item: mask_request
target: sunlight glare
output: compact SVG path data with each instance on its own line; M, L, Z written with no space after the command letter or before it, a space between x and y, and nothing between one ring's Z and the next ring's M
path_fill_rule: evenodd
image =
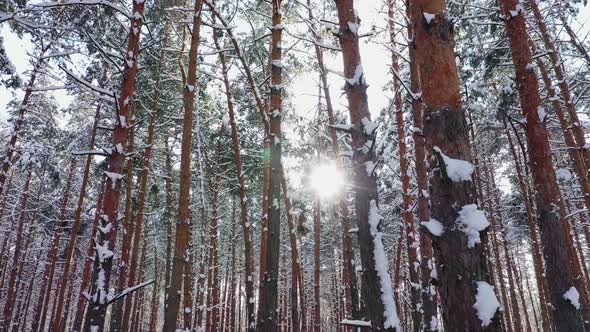
M337 165L332 162L327 163L322 163L317 165L313 168L309 178L311 189L322 198L328 198L332 197L342 189L344 180L343 174Z

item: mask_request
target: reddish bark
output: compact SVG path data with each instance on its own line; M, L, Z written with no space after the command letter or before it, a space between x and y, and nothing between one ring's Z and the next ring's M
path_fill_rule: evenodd
M238 180L239 190L239 201L241 212L241 220L244 242L244 255L245 275L246 279L245 284L245 293L246 299L254 299L253 268L253 250L251 225L249 221L247 190L243 170L241 155L241 150L235 113L231 87L227 73L228 71L225 54L220 47L217 33L214 33L214 40L216 47L219 52L219 57L222 67L224 87L226 96L231 133L232 145L234 153L234 161ZM246 301L246 307L249 324L253 330L254 302Z
M34 323L35 327L39 324L39 330L44 331L50 299L53 288L54 277L59 246L63 229L67 226L66 216L73 175L73 172L75 168L75 159L71 159L70 166L68 173L67 178L60 205L60 210L58 222L55 226L51 244L47 257L46 265L44 273L44 279L43 283L45 287L42 290L41 296L42 308L40 316L38 318L40 319L39 323Z
M57 37L55 34L55 29L51 33L51 38L48 42L45 47L42 48L40 53L37 58L30 77L25 89L25 93L22 100L16 120L14 121L10 140L7 145L4 158L2 160L2 166L0 172L0 196L4 191L4 185L8 175L11 166L13 162L13 156L15 151L19 133L25 121L25 116L37 77L46 59L44 56L51 48Z
M281 184L285 209L287 211L287 215L289 234L291 249L291 291L290 298L291 322L290 326L294 332L298 332L301 330L305 330L305 321L300 320L301 312L301 306L305 306L303 295L305 292L304 285L299 282L301 275L301 270L299 254L299 250L297 244L296 227L291 202L288 196L288 189L284 171L281 180Z
M32 164L28 164L28 173L22 193L21 198L21 203L16 234L16 238L14 246L15 247L12 262L12 267L8 281L6 299L3 311L3 319L0 326L3 332L10 332L12 329L12 317L16 293L16 281L19 270L18 266L20 265L22 240L23 240L23 234L25 219L25 211L27 207L29 196L29 188L33 172Z
M541 254L540 243L538 238L537 227L534 218L535 214L533 210L531 198L525 182L521 165L510 133L507 127L506 120L507 119L503 118L502 119L508 140L511 153L515 164L515 168L519 185L527 213L527 223L529 227L531 240L533 249L532 255L533 257L533 264L536 274L537 287L541 296L544 300L547 296L548 284L544 274L543 259ZM547 307L547 301L540 301L541 305L543 328L548 331L551 329L552 324L549 317L550 313Z
M135 150L135 123L136 101L132 99L129 124L130 128L128 132L127 145L127 153L131 156L127 158L126 168L126 175L125 200L123 224L123 237L121 247L121 253L117 268L118 279L117 280L117 291L120 292L124 290L126 286L129 273L128 269L130 257L130 253L135 232L135 226L133 222L132 203L133 205L134 172ZM118 332L126 330L121 329L123 322L122 317L124 304L130 296L126 296L123 300L113 303L112 316L110 323L110 331Z
M476 291L476 282L491 282L486 261L485 249L487 240L485 230L480 233L482 244L469 247L466 234L456 227L459 209L476 202L476 193L472 180L459 179L455 182L447 176L447 166L442 154L451 158L471 162L471 155L466 120L461 105L460 87L454 49L454 30L447 14L445 1L416 0L411 2L411 23L415 33L413 40L421 85L424 108L422 116L426 150L432 157L430 168L431 217L437 220L446 228L441 237L432 237L435 257L443 321L446 329L477 331L497 331L501 329L498 311L490 324L484 327L474 307Z
M415 159L416 181L418 189L417 208L417 214L419 222L429 222L431 218L428 189L428 160L426 148L426 140L423 134L423 105L420 95L421 85L415 47L408 47L410 65L410 88L412 93L411 100L414 127L413 134ZM435 263L433 257L432 241L426 229L420 227L420 264L422 296L423 328L429 332L438 328L437 310L437 292L434 284L436 281ZM410 6L410 1L406 1L406 13L409 18L417 14L410 11L416 10L416 6ZM407 24L408 35L414 38L415 34L412 24ZM390 24L395 23L392 21L393 12L390 10Z
M528 2L532 11L535 22L540 32L559 87L562 102L569 116L571 127L570 127L576 140L577 146L587 166L590 166L590 151L588 151L583 127L578 117L575 105L572 99L569 85L565 73L563 62L560 58L559 50L557 50L547 29L543 15L540 11L536 1L529 0ZM590 195L587 191L586 195ZM586 170L586 176L588 175Z
M338 207L339 205L342 233L341 237L342 245L342 259L343 263L342 270L342 282L344 289L344 315L347 317L358 318L359 311L357 282L352 251L352 238L349 232L350 228L350 220L349 211L346 193L341 193L339 199ZM328 124L332 126L335 125L335 116L329 87L327 77L327 70L324 63L323 51L319 44L321 41L320 36L316 35L316 29L313 25L310 31L317 41L314 46L321 82L321 89L325 100L326 112L328 116ZM340 150L337 132L334 127L330 127L329 131L334 158L338 158L340 154ZM308 14L310 22L314 21L312 10L311 1L307 0Z
M84 295L90 283L92 264L92 257L94 253L94 245L95 247L94 239L98 230L100 214L102 209L103 195L105 191L106 181L106 177L103 177L100 187L98 189L97 203L96 203L94 220L92 224L92 229L85 260L82 275L82 279L78 293L78 298L76 308L76 312L72 326L72 331L77 332L81 331L86 304Z
M218 236L218 219L219 197L221 186L221 171L219 168L215 174L212 191L213 195L211 203L212 208L211 213L209 252L209 262L208 285L207 290L208 294L207 299L207 321L206 330L217 331L219 324L219 279ZM222 142L219 138L217 146L217 156L216 160L218 167L221 165L222 151ZM222 126L221 131L225 128Z
M270 118L269 133L267 137L269 146L268 203L268 209L263 212L268 214L268 232L266 240L266 252L261 254L266 256L266 263L260 266L265 268L262 297L260 304L262 316L258 323L258 330L263 331L276 331L278 327L277 307L278 303L278 285L280 250L280 204L282 168L281 161L282 146L281 121L283 83L282 78L282 49L281 40L283 27L281 23L282 16L281 11L282 0L272 0L271 54L270 108L268 114Z
M202 0L195 0L193 14L188 73L183 90L183 100L184 108L183 131L181 150L179 201L176 229L176 238L171 278L171 282L166 291L166 302L165 309L164 330L172 331L176 329L176 323L180 304L183 272L188 275L191 271L186 266L193 266L189 263L191 258L189 245L192 240L192 227L190 209L191 165L191 156L193 117L197 77L197 58L200 34ZM190 329L190 321L191 313L184 311L184 328ZM192 282L185 285L185 296L189 294L187 301L192 300Z
M500 259L500 248L498 244L496 231L497 229L494 211L492 189L492 182L487 164L484 159L482 165L485 182L485 194L488 212L490 224L491 224L491 231L490 236L492 240L493 247L494 261L498 278L498 282L502 298L502 301L505 308L504 312L506 329L508 332L513 331L513 326L511 316L510 307L511 301L506 292L505 279L502 266ZM520 322L519 318L515 316L517 326ZM522 330L517 327L517 331L521 331ZM514 297L511 300L516 301Z
M400 174L402 185L402 200L401 213L404 223L407 245L407 252L409 263L409 280L412 285L420 285L419 266L417 251L418 246L414 223L414 215L412 209L413 201L410 192L410 185L408 153L408 148L406 144L406 139L401 88L400 81L394 77L393 86L394 94L393 109L395 116L400 168ZM420 331L424 325L430 327L430 323L423 316L421 310L422 305L421 302L422 289L412 286L410 289L410 300L413 331ZM392 50L391 51L392 71L399 72L398 56L395 50L396 46L395 33L394 0L388 0L388 25ZM425 288L424 292L429 291Z
M375 128L371 121L370 113L368 108L367 87L362 69L359 47L358 25L360 21L355 12L353 0L337 0L336 5L338 13L339 29L338 35L342 52L344 74L346 81L344 89L347 96L351 123L354 128L352 132L352 142L354 170L355 207L359 231L358 233L362 267L362 297L366 307L367 319L371 321L372 325L371 329L375 331L386 330L393 330L397 322L395 308L385 307L382 298L384 285L390 286L390 280L389 273L381 267L381 276L376 272L375 257L375 242L380 243L380 218L376 215L378 211L378 202L376 176L371 168L376 160L373 145L375 137ZM368 219L371 212L372 220ZM386 318L384 314L392 315Z
M516 80L522 111L526 119L526 133L530 160L532 165L531 170L536 193L535 197L544 256L546 260L546 273L549 285L551 303L554 309L553 314L554 320L557 330L580 330L584 329L582 319L576 309L563 298L563 294L574 284L574 274L568 262L570 261L564 224L560 223L556 208L559 204L559 191L557 185L545 123L540 119L538 110L541 104L537 79L535 73L527 68L532 60L529 48L529 36L525 26L524 14L516 7L520 4L515 0L500 0L505 19L505 27L510 43L513 60L516 72ZM516 12L517 16L512 16L511 11Z
M125 66L120 96L118 102L118 112L113 133L113 147L108 162L108 170L101 216L97 234L95 240L95 258L93 266L93 281L90 296L90 306L86 316L86 327L102 330L104 326L107 307L107 298L113 262L118 224L118 215L121 181L126 155L125 148L131 115L131 106L135 90L135 80L138 69L140 45L139 41L145 2L141 1L134 1L132 9L134 15L131 19L131 25L129 30Z
M90 169L93 157L92 155L88 155L86 159L82 181L73 223L67 251L67 255L62 275L68 277L73 260L77 238L80 229L82 212L88 183L89 179ZM99 102L96 108L94 119L94 123L91 131L88 149L91 152L94 148L97 128L100 117L102 103ZM67 278L60 278L58 287L59 293L57 299L56 312L62 312L64 304ZM57 331L61 330L61 325L65 323L61 315L57 315L56 319L52 322L52 330ZM105 85L107 77L107 68L105 64L103 70L103 74L101 87Z
M151 110L149 117L149 121L146 144L146 147L143 154L143 163L139 181L138 204L133 227L133 235L132 248L130 260L129 276L126 287L130 288L136 285L136 274L139 255L139 250L143 228L144 212L146 203L147 189L152 153L152 147L154 143L156 121L160 97L160 73L165 59L164 54L164 50L167 44L167 33L165 30L163 45L160 52L157 77L155 82L154 93ZM128 331L131 312L131 305L132 293L124 298L124 307L122 319L122 331ZM132 165L128 165L128 174L131 174ZM123 281L126 279L119 276ZM131 223L132 218L128 219ZM131 211L128 212L131 216Z

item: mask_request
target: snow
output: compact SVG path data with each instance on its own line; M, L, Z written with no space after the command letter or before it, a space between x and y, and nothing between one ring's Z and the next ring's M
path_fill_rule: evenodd
M370 177L372 176L376 166L374 162L369 160L365 162L365 166L367 175Z
M474 170L474 168L471 163L464 160L449 158L451 157L446 156L438 146L434 146L433 150L439 153L443 159L446 166L446 172L448 177L454 182L471 181L471 177Z
M427 22L427 24L430 24L433 19L434 19L436 15L434 14L429 13L427 12L423 12L423 15L425 19Z
M556 170L556 174L557 180L564 181L569 181L572 179L572 175L570 171L568 169L562 168L560 168Z
M436 316L433 315L431 318L430 323L430 330L433 331L437 331L438 325L438 321L436 317Z
M370 228L370 232L373 238L374 248L375 269L379 278L381 291L382 292L381 299L384 305L385 312L384 313L385 320L384 324L384 328L396 328L396 330L401 331L400 325L394 300L394 294L390 276L388 270L388 262L384 246L382 240L382 234L378 229L381 219L377 205L375 200L371 200L370 203L368 220Z
M546 118L547 114L542 106L539 106L537 109L537 114L540 121L543 122Z
M113 257L114 253L109 249L108 248L108 241L106 241L103 246L98 243L95 244L95 248L97 255L98 258L100 262L103 262L105 259Z
M272 66L278 67L279 68L283 68L283 65L281 60L272 60Z
M348 27L350 31L354 34L358 34L358 32L360 25L358 23L352 22L347 22Z
M468 247L473 248L476 244L481 243L480 235L479 232L484 230L491 225L487 220L484 211L478 209L477 205L473 204L469 204L462 207L462 208L459 212L459 216L456 221L459 230L460 230L467 234L468 240Z
M104 174L110 179L111 183L112 189L116 189L115 188L117 181L123 178L123 175L118 173L106 171L104 171Z
M444 232L444 227L438 220L431 218L430 221L426 222L421 222L421 225L425 226L429 231L432 235L438 236L440 237Z
M358 84L364 84L365 82L363 76L363 69L362 64L358 63L355 69L355 70L354 74L352 78L345 78L345 81L352 86L354 86Z
M563 298L567 301L571 303L575 308L579 310L580 308L580 304L579 300L580 296L576 288L572 286L573 287L570 287L568 291L563 294Z
M513 10L509 10L511 17L516 17L520 15L520 14L524 12L524 8L523 8L522 4L518 3L515 7L515 9Z
M378 125L372 122L369 118L365 117L364 116L361 120L365 133L370 136L371 135L374 133L378 126Z
M340 324L345 325L360 327L371 327L371 322L369 321L355 320L343 319Z
M478 318L482 321L482 326L484 327L489 325L494 317L496 312L500 308L500 304L494 292L494 288L488 283L484 281L477 281L477 288L476 301L473 306L477 311Z

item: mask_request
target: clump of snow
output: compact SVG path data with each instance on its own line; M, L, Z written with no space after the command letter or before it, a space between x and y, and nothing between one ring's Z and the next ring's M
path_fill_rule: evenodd
M494 288L488 283L484 281L477 281L477 288L476 301L473 306L477 311L478 318L482 321L482 326L484 327L489 325L494 317L496 312L499 308L500 304L494 292Z
M556 176L558 180L565 181L569 181L572 179L572 175L570 171L568 169L562 168L560 168L556 170Z
M540 121L543 122L546 118L547 114L542 106L539 106L537 109L537 114Z
M358 23L351 22L347 22L348 27L351 32L355 34L358 34L359 27L360 27Z
M346 325L358 327L371 327L371 323L370 321L354 320L345 319L341 321L341 324Z
M522 5L523 4L518 3L515 7L515 9L513 10L509 10L511 17L515 17L523 13L524 13L524 9Z
M437 331L438 327L438 321L435 315L434 314L431 318L430 325L430 330L433 331Z
M432 234L440 237L444 232L444 227L438 220L431 218L430 221L426 222L421 222L421 225L425 226L429 231Z
M352 78L345 78L346 82L352 86L362 83L364 84L364 79L363 75L364 71L363 70L362 64L358 63L355 69L355 72Z
M431 13L425 12L423 12L423 15L425 19L427 22L427 24L430 24L433 19L434 19L436 15Z
M454 159L449 157L445 155L439 147L435 146L433 150L440 154L444 161L447 175L453 182L471 181L471 177L474 170L474 168L471 163L464 160Z
M371 136L375 131L377 129L378 125L373 122L367 117L363 117L361 120L366 136L367 135Z
M384 247L382 240L382 234L378 229L381 217L375 200L371 200L369 210L368 220L370 228L370 232L373 238L374 250L375 269L380 280L381 298L385 308L384 317L385 317L384 328L396 328L396 330L401 331L400 324L397 314L394 298L394 294L390 276L388 270L388 262Z
M491 225L487 220L484 211L478 209L477 205L473 204L469 204L462 207L462 208L459 212L459 217L455 220L459 230L463 231L467 235L468 239L468 247L473 248L476 244L481 243L480 235L479 232L484 230Z
M572 286L567 292L563 294L563 298L567 301L569 301L575 308L579 310L580 308L580 304L579 300L580 296L576 288Z

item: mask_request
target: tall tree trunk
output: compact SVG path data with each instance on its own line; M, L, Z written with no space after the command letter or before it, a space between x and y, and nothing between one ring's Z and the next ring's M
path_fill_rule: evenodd
M133 200L134 178L135 144L135 117L137 104L135 100L131 100L131 106L128 135L127 140L127 153L131 156L127 158L126 171L125 202L123 220L123 237L121 247L121 253L118 264L117 272L118 276L117 283L117 291L121 293L125 289L129 272L130 253L132 248L132 242L135 233L135 226L133 222L133 214L132 210ZM121 327L123 323L123 308L125 301L133 295L129 295L113 304L112 312L109 331L118 332L123 331Z
M302 328L300 322L300 316L301 306L305 305L302 295L304 292L304 285L299 283L301 272L301 268L299 254L299 250L297 244L296 226L292 209L291 201L288 196L288 189L285 175L283 171L281 184L283 195L283 199L287 216L291 249L291 301L290 306L292 323L291 321L292 332L299 332Z
M417 210L417 214L420 224L431 221L428 187L428 162L426 151L426 139L423 133L424 124L423 121L423 104L420 95L421 88L419 68L416 58L416 51L415 47L409 47L410 73L411 104L413 117L413 125L415 129L413 133L416 175L416 181L418 189ZM437 306L437 292L434 286L437 278L433 254L432 241L427 230L423 226L420 230L420 264L422 297L423 327L426 331L435 331L438 329ZM407 25L409 39L415 38L415 30L412 24ZM409 18L414 14L410 11L416 7L411 5L409 0L406 3L406 13ZM392 20L393 12L392 3L390 6L390 24L396 23Z
M582 319L575 307L564 299L563 294L574 285L574 276L569 263L570 259L566 245L564 225L559 220L556 209L559 203L559 195L544 118L540 118L541 100L539 94L537 79L535 73L527 68L532 60L529 48L529 37L525 25L524 14L517 0L501 0L500 2L505 18L505 27L510 43L512 56L516 71L516 80L522 111L526 119L526 133L529 151L529 158L533 166L531 170L536 193L535 198L538 211L538 223L540 228L544 254L546 261L546 273L549 285L551 303L554 309L553 314L555 324L558 331L575 331L584 329Z
M95 258L93 266L93 282L90 297L90 305L86 318L88 328L102 331L104 326L107 307L109 287L114 255L113 251L115 247L118 224L118 213L121 182L126 156L125 148L131 115L131 106L135 90L135 81L138 69L139 59L139 42L145 2L141 1L134 1L132 9L134 15L131 21L131 25L128 35L128 42L125 57L125 66L120 96L118 102L118 111L113 132L113 148L108 160L108 169L105 173L108 178L105 188L100 223L95 240Z
M86 256L84 260L84 265L82 275L82 279L78 293L78 296L76 308L76 312L72 326L72 332L81 332L86 304L85 300L87 300L84 295L90 283L92 264L92 257L94 253L95 246L94 239L98 230L100 214L102 208L104 193L106 189L106 177L103 176L100 187L98 189L98 194L93 223Z
M152 293L151 308L150 315L149 332L156 332L157 330L158 313L159 309L160 273L159 266L158 261L159 261L158 257L157 246L154 246L154 279L155 281Z
M219 52L219 57L222 67L223 79L227 103L233 150L234 152L234 161L238 180L239 190L239 201L241 212L241 221L243 233L244 243L245 286L246 306L249 330L253 330L254 306L253 259L253 250L251 224L248 219L249 217L248 206L247 189L244 177L241 155L241 149L239 140L238 129L235 114L233 98L230 82L228 76L228 71L225 53L221 51L218 39L218 34L214 32L214 40L216 48Z
M399 323L393 297L393 292L380 230L381 219L379 214L378 203L376 177L374 170L376 159L374 149L374 145L376 126L371 122L366 91L367 87L363 73L359 49L359 38L358 34L359 20L355 13L353 0L335 0L338 13L340 46L342 50L344 74L346 81L344 89L347 96L351 123L354 128L352 132L352 142L354 169L355 206L362 265L362 288L363 300L367 309L367 320L371 320L371 329L375 331L399 329Z
M393 83L394 97L392 108L395 115L397 134L397 139L399 150L400 174L402 185L402 210L401 214L405 225L405 229L409 264L408 268L409 272L409 280L412 285L410 288L410 299L413 330L418 332L430 324L423 317L421 310L421 296L423 291L428 292L427 288L423 290L417 286L420 285L418 256L417 251L418 246L414 223L414 214L412 210L412 197L410 193L409 161L408 161L405 129L402 98L400 81L394 77ZM392 70L399 73L399 65L396 50L394 11L394 0L388 0L388 25L392 50L391 51Z
M91 165L93 157L92 155L88 155L86 159L82 181L73 223L67 251L67 255L63 270L63 278L59 279L59 284L57 288L59 292L57 299L57 303L56 312L62 312L64 303L67 279L65 276L69 275L70 269L73 262L76 244L81 222L81 217L89 179ZM91 132L88 150L91 151L94 149L97 127L99 122L102 103L99 102L96 108L93 126ZM61 331L61 325L66 323L62 319L62 315L58 315L51 325L53 331ZM103 71L103 77L100 85L104 87L107 77L107 66L104 64Z
M590 55L582 43L578 39L576 34L571 27L565 15L564 14L565 10L558 9L560 18L563 26L566 32L570 38L570 41L578 51L587 63L590 66Z
M270 156L269 165L268 210L263 212L268 214L268 228L265 269L263 285L263 296L260 304L262 308L262 318L258 323L260 331L276 331L278 327L277 307L278 303L278 284L280 249L280 206L282 166L281 161L282 140L281 129L282 94L283 90L282 75L282 48L281 41L283 26L281 22L282 17L281 8L282 0L272 0L271 54L270 108L269 112L270 122L268 140Z
M314 314L313 319L314 319L313 330L315 332L320 332L321 328L321 310L320 287L320 282L321 264L320 260L321 230L321 203L319 197L314 200L313 210L314 208L314 302L313 306L314 310Z
M174 257L170 284L166 290L166 297L164 331L172 331L176 330L176 324L180 302L180 292L182 288L183 274L189 272L186 268L191 257L189 245L192 240L192 225L190 211L191 164L191 156L193 117L197 77L197 58L200 34L202 0L195 0L193 14L190 50L189 55L188 77L186 77L186 84L183 88L183 99L184 109L183 132L181 151L179 202L176 230ZM192 289L192 284L186 284L185 289ZM188 330L191 326L183 326ZM185 313L185 317L191 313Z
M542 14L539 9L537 2L532 0L528 0L535 22L540 32L552 66L555 74L564 106L569 116L572 131L576 140L577 146L586 164L586 170L590 165L590 151L588 151L583 127L578 117L575 105L572 99L569 85L565 73L565 69L558 50L556 48L548 31ZM590 195L587 191L586 195Z
M28 164L28 174L21 195L21 203L16 234L16 238L14 246L15 247L12 262L12 267L9 278L7 288L8 289L5 303L3 311L3 318L1 327L3 332L11 332L12 317L16 293L16 286L19 262L21 257L21 243L23 239L23 234L25 219L25 214L29 197L29 188L33 172L32 163Z
M32 69L30 78L25 88L25 93L21 102L16 120L13 122L13 126L11 132L10 140L7 145L4 157L1 162L2 166L0 172L0 196L4 191L4 186L11 166L13 162L13 156L16 149L16 145L20 131L24 123L26 113L36 80L45 62L46 58L45 56L52 47L57 38L56 30L52 29L51 33L51 38L45 46L41 50Z
M510 311L510 307L511 302L506 290L506 284L502 266L500 259L500 247L498 244L496 230L497 230L495 214L494 213L492 189L492 182L485 159L481 165L483 170L482 178L485 179L485 197L487 198L482 204L487 203L488 214L491 225L491 229L490 236L492 240L494 259L497 271L497 278L501 294L504 307L505 323L506 329L508 332L513 331L512 315ZM518 318L515 318L517 326L520 322ZM517 332L522 330L517 327ZM513 296L512 301L516 300Z
M522 169L510 132L507 127L506 119L504 116L502 119L508 140L511 153L515 164L515 168L519 185L527 213L527 221L529 228L532 245L533 266L534 266L538 290L541 298L546 299L547 297L548 284L545 276L543 262L537 230L537 226L534 219L535 214L533 210L533 204L524 179L524 175ZM547 331L551 330L552 324L549 317L550 313L547 307L547 301L540 301L540 307L543 325L543 329Z
M343 263L342 272L342 282L344 289L344 300L345 306L344 311L345 317L358 318L359 312L357 283L352 248L352 240L350 231L350 222L349 211L346 192L340 193L338 207L339 205L342 233L342 259ZM321 83L321 87L325 101L328 118L328 124L331 126L335 125L335 116L327 76L327 70L325 66L323 52L320 46L321 42L321 36L317 35L315 25L310 30L316 40L314 44L314 48L317 60ZM337 131L333 126L329 130L334 158L339 158L340 152ZM311 0L307 0L308 14L309 20L313 23L315 19L313 16Z
M167 46L167 31L164 31L164 39L160 54L158 69L158 74L155 83L153 100L150 114L149 115L149 121L146 144L143 156L143 163L139 181L138 203L133 230L133 238L131 246L131 254L127 285L128 288L135 286L136 282L135 278L136 274L139 257L139 249L143 230L144 212L146 203L147 189L152 153L152 147L154 143L155 132L161 91L160 90L160 73L162 69L165 58L164 51ZM128 331L130 324L132 293L119 303L124 303L124 307L122 319L122 331ZM129 169L130 174L132 169ZM133 212L129 211L130 215Z
M219 271L218 260L218 222L219 196L221 188L222 141L219 138L217 146L217 154L216 163L218 168L215 174L213 186L212 190L213 194L211 205L210 242L209 240L209 262L207 308L207 330L212 331L217 331L219 322L219 286L218 277ZM220 131L224 131L223 125Z
M424 0L415 0L410 3L411 22L415 35L411 39L415 41L411 47L415 49L424 105L422 120L424 125L423 131L426 141L426 153L432 157L430 169L430 193L432 218L439 221L444 228L444 233L439 236L432 236L435 257L443 321L446 329L478 331L499 331L501 327L498 310L491 321L482 323L474 306L478 289L482 283L488 283L490 279L485 257L486 231L487 225L481 224L478 228L465 230L454 226L458 223L468 226L460 221L461 215L468 209L477 213L482 213L475 204L476 194L472 180L472 167L467 125L461 105L460 87L454 49L454 33L452 25L446 13L446 2L441 0L430 1ZM451 163L448 159L465 165L468 169L464 176L451 175ZM469 236L463 231L472 232Z
M75 159L71 159L70 166L60 205L60 210L58 222L56 223L50 248L48 253L44 275L44 283L45 287L42 291L42 307L41 314L39 317L39 331L44 331L50 301L53 285L58 252L62 233L67 223L66 217L68 200L71 188L73 173L75 166Z

